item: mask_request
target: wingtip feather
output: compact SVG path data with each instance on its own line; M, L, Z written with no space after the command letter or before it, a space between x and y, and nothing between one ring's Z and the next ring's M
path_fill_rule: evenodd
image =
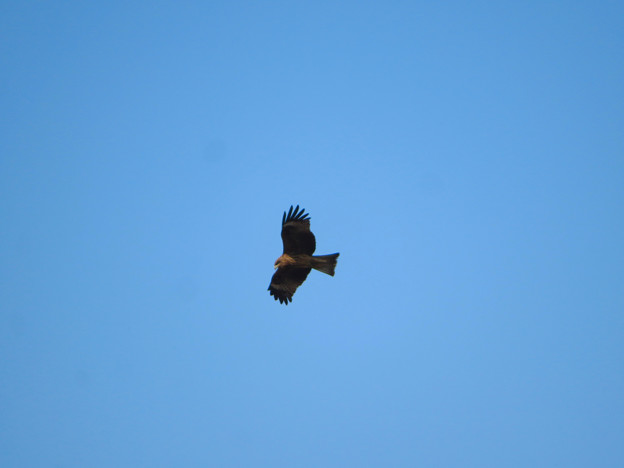
M289 210L283 214L282 221L282 226L290 221L309 221L310 217L308 213L305 213L305 208L301 208L297 204L295 208L291 205Z

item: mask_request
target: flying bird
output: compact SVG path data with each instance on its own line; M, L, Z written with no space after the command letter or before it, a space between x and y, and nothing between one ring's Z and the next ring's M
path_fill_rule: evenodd
M312 268L332 276L334 276L335 269L339 253L329 255L313 256L316 245L315 236L310 230L310 216L297 206L294 211L291 205L287 215L284 211L282 219L282 228L281 235L283 243L283 254L275 261L274 266L277 270L273 276L268 289L271 295L281 303L288 304L296 290L306 279Z

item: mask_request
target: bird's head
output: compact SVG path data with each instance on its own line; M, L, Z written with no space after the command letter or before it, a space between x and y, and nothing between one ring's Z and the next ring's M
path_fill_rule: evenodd
M286 267L290 265L294 265L295 261L292 257L287 254L284 254L281 256L275 261L274 266L275 269L282 267Z

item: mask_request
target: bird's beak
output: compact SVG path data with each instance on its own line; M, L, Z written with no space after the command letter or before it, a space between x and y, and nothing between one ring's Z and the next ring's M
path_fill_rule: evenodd
M274 269L277 269L278 267L278 265L274 265Z

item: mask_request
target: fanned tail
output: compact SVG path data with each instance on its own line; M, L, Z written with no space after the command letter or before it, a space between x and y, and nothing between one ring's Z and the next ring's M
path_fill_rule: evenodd
M311 266L315 269L331 276L334 276L337 260L339 253L334 254L318 256L313 256L312 259Z

